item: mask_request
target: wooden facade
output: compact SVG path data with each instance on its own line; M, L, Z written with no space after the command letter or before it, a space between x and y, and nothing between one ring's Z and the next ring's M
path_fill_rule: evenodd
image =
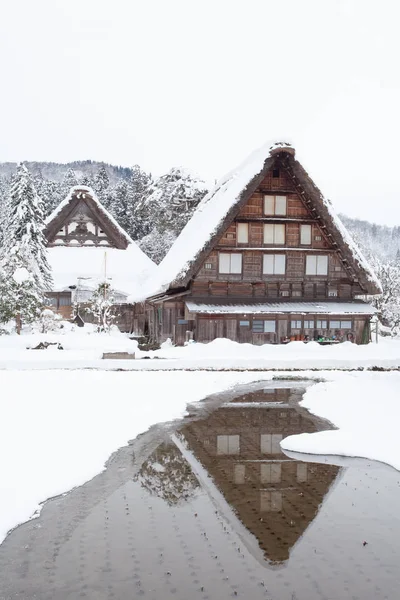
M149 330L154 339L161 342L170 337L178 345L190 338L204 343L220 337L253 344L278 343L296 340L354 341L361 344L369 339L368 328L373 309L354 300L360 296L379 292L377 285L365 270L361 260L347 244L322 195L296 160L292 148L278 148L267 157L263 171L257 174L244 190L201 252L188 259L190 266L185 276L172 282L164 294L150 299L148 306ZM322 311L317 303L324 303Z

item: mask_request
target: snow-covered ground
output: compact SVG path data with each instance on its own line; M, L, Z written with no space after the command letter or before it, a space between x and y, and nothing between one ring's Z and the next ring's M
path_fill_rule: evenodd
M137 351L137 343L118 331L107 334L94 333L93 327L87 325L83 328L76 327L72 332L70 324L65 324L65 328L55 333L0 336L0 369L98 368L102 369L159 370L203 369L223 370L228 369L350 369L378 367L390 369L400 367L400 339L380 338L379 343L358 346L349 342L326 347L313 342L306 344L302 342L292 342L286 345L274 345L254 346L250 344L241 344L225 339L218 339L208 344L194 343L184 347L175 347L165 342L160 350L148 352ZM137 360L102 360L103 352L118 352L116 351L135 353ZM41 341L59 342L64 350L57 350L56 346L51 346L46 350L31 350Z

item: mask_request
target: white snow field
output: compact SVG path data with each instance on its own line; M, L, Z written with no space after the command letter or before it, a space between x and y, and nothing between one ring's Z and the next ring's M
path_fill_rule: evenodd
M188 402L194 402L238 384L271 379L274 375L285 377L288 373L256 372L133 372L42 370L38 371L4 371L0 373L1 398L0 473L0 544L10 529L27 520L39 509L39 504L48 498L65 492L87 481L103 470L105 462L114 451L154 424L183 416ZM284 449L303 452L357 456L383 461L400 469L400 437L398 432L400 373L306 371L295 374L301 377L327 381L308 388L303 405L333 422L339 430L288 437L281 442Z
M231 369L235 370L260 369L352 369L377 367L389 369L400 367L400 339L380 338L379 343L358 346L349 342L330 346L322 346L315 342L292 342L286 345L270 345L256 346L249 344L240 344L227 339L217 339L207 344L193 343L183 347L175 347L166 341L159 350L148 352L137 351L137 341L131 340L127 335L114 330L109 334L95 333L90 325L72 331L70 323L66 323L64 329L56 333L16 335L0 335L0 370L24 369L81 368L145 370L162 370L203 369L218 370ZM120 352L135 353L136 360L102 360L103 352ZM51 346L46 350L32 350L40 341L59 342L64 350L57 350L55 346Z

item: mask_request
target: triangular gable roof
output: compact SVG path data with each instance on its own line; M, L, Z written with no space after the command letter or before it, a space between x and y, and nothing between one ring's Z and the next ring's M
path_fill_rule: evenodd
M52 239L59 229L61 224L72 214L79 203L83 201L88 207L104 230L110 236L117 249L125 249L128 245L133 243L133 241L123 228L117 222L111 214L101 204L92 188L78 185L71 188L70 192L67 196L55 209L46 220L45 234L48 240Z
M157 281L157 293L172 288L184 288L200 267L203 261L226 228L262 182L266 174L278 158L293 180L297 191L316 219L321 221L323 228L340 254L345 266L354 269L355 274L366 293L371 294L381 293L381 286L372 269L335 212L329 200L325 198L296 158L294 148L285 143L269 143L254 152L237 168L221 179L200 203L195 212L159 266Z

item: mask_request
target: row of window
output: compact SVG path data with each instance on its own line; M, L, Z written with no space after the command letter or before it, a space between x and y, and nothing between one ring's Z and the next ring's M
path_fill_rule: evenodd
M291 319L290 324L291 330L315 330L313 329L322 330L338 330L336 329L345 330L352 330L352 320L340 320L334 319L330 320L322 319ZM252 329L253 333L276 333L276 320L253 320L252 325ZM239 327L250 327L250 320L239 320Z
M263 237L263 244L285 245L286 241L286 228L285 224L264 224ZM249 223L237 223L237 242L240 244L247 244L249 241ZM300 245L311 245L312 239L312 226L309 224L300 224Z
M219 255L219 274L242 274L242 253L225 253L221 252ZM263 266L262 273L268 275L284 275L286 272L286 254L263 254ZM306 258L306 275L328 275L328 255L308 255ZM212 268L212 263L206 263L205 268Z

